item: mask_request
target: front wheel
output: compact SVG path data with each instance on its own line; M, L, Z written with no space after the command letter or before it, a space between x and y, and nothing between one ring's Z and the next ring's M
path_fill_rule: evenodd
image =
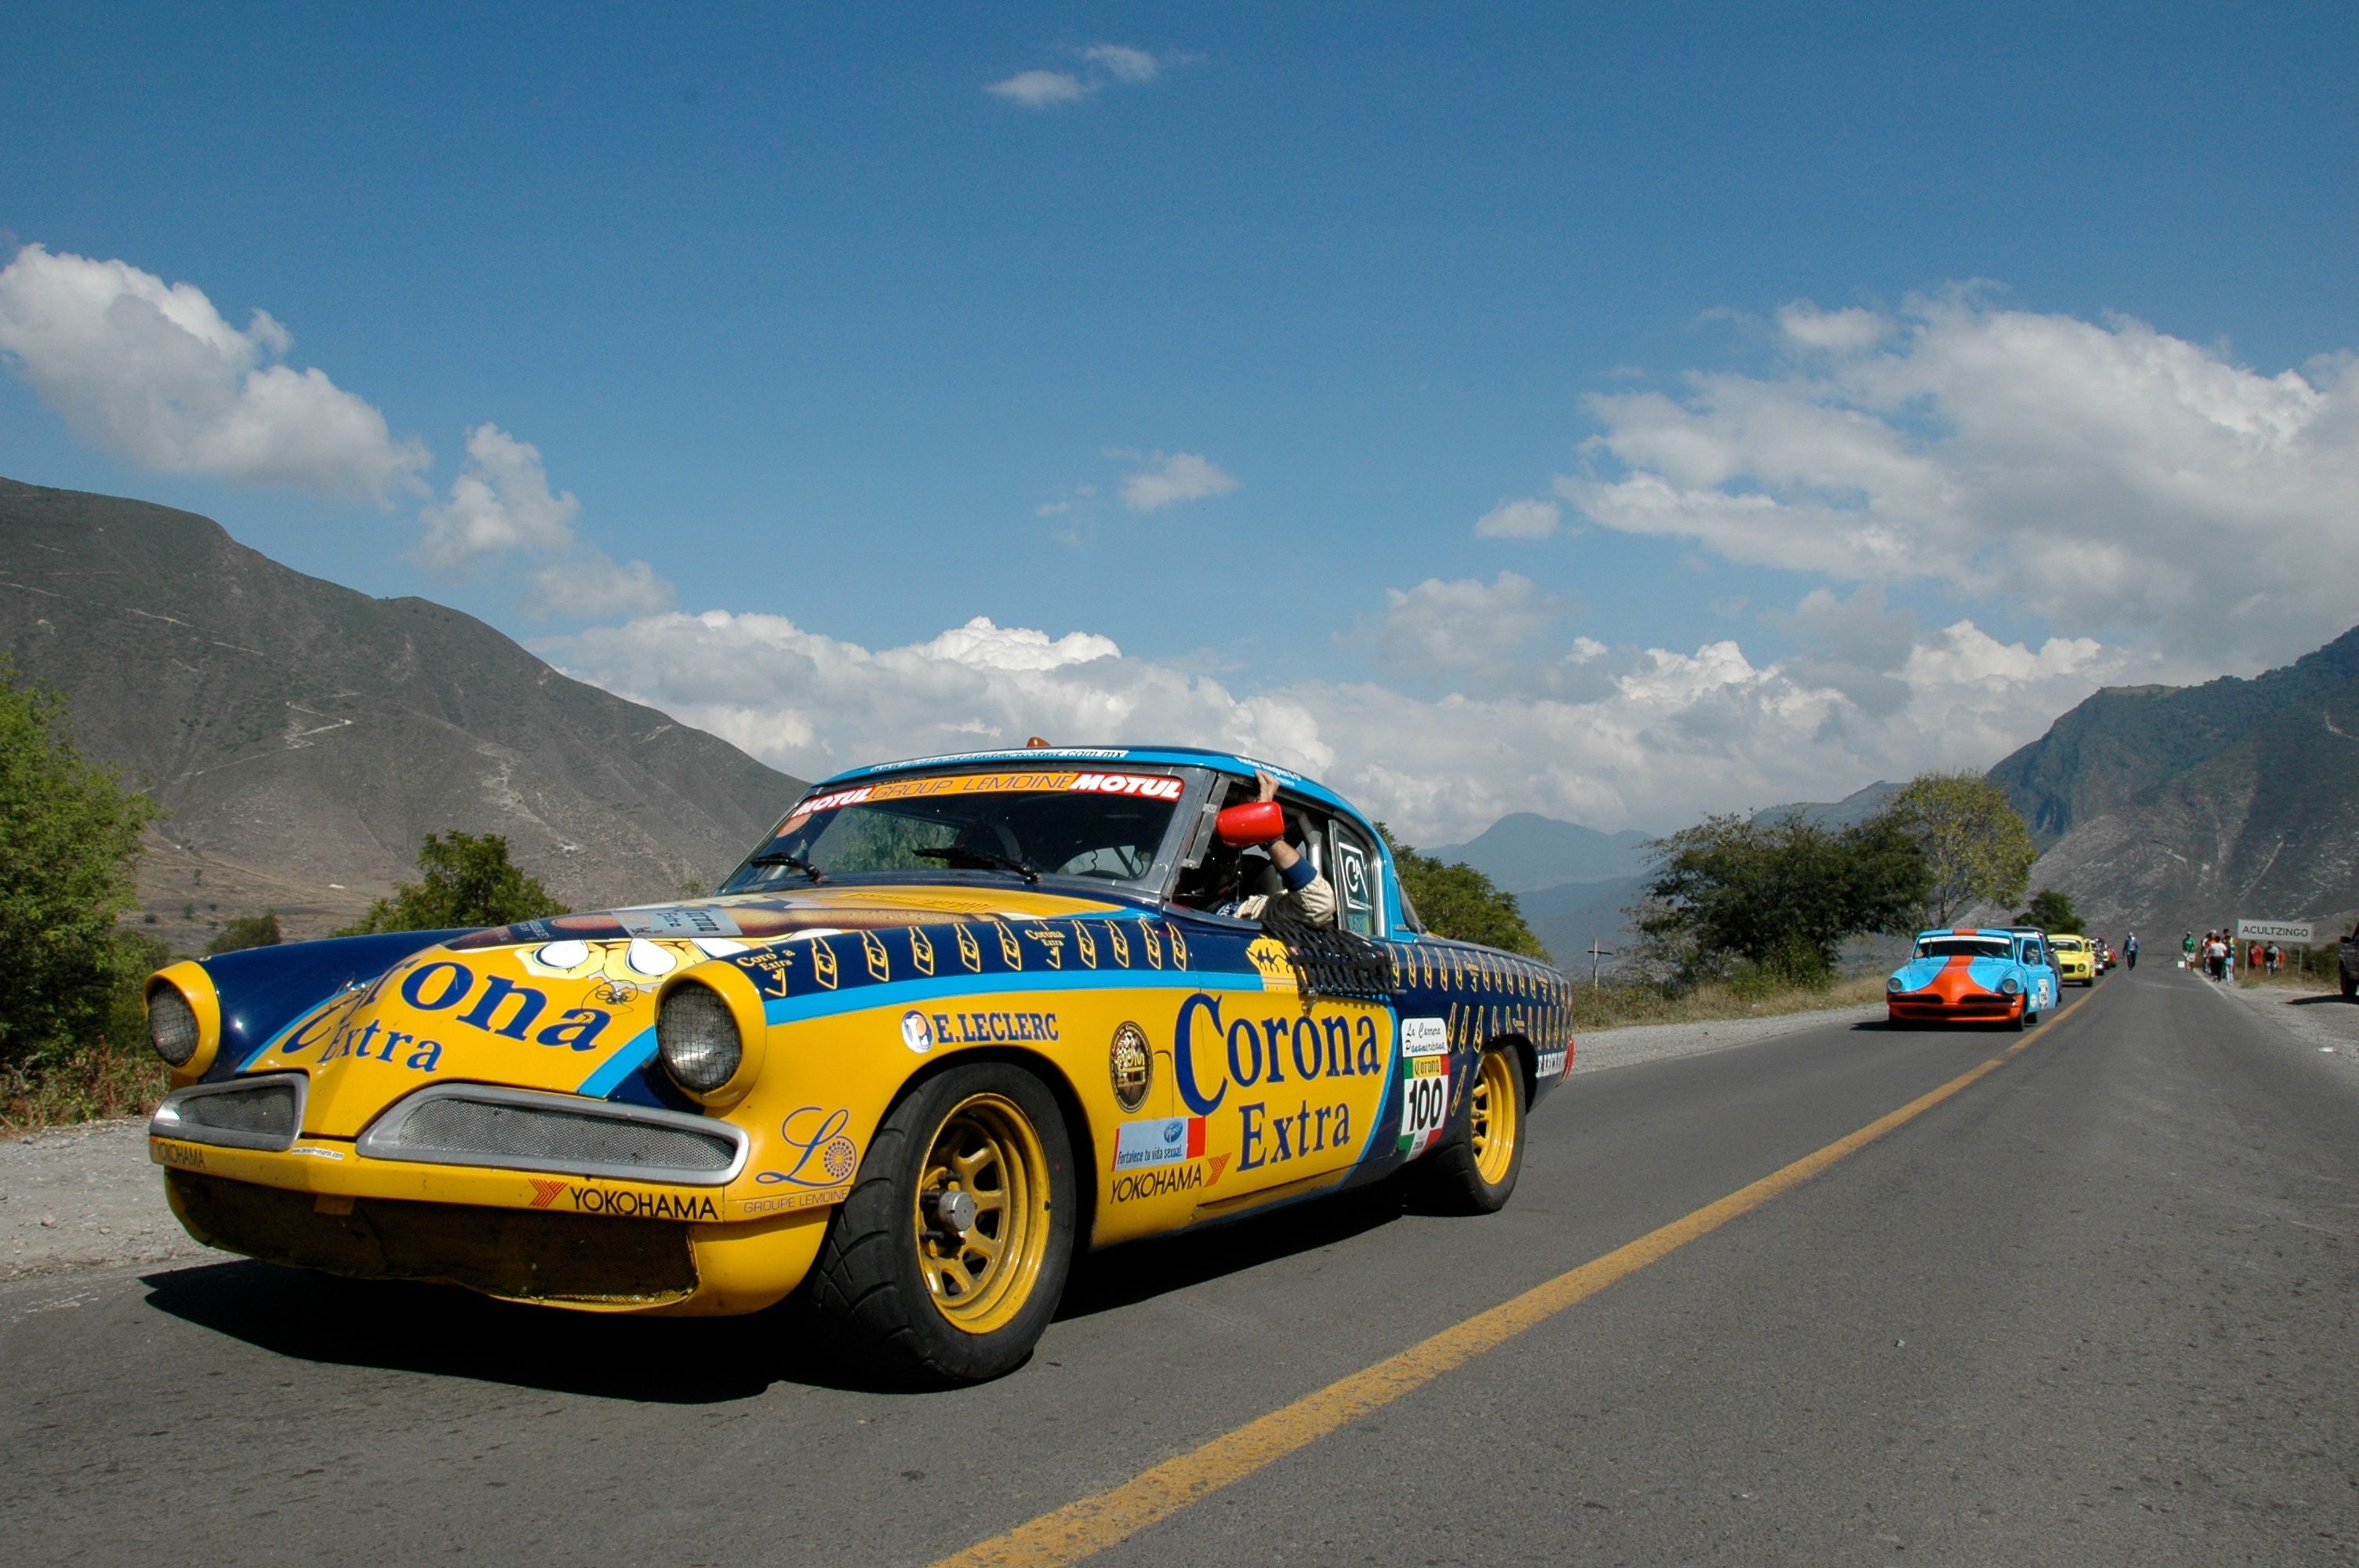
M893 1108L879 1127L850 1195L836 1212L806 1289L808 1304L821 1327L882 1380L904 1386L940 1387L988 1380L1014 1370L1028 1357L1058 1305L1071 1261L1078 1206L1069 1136L1053 1098L1037 1077L1007 1063L984 1063L950 1069L924 1082Z
M1423 1162L1419 1184L1425 1195L1437 1206L1460 1214L1494 1214L1506 1204L1519 1177L1526 1103L1519 1055L1511 1044L1495 1044L1485 1048L1476 1064L1464 1119Z

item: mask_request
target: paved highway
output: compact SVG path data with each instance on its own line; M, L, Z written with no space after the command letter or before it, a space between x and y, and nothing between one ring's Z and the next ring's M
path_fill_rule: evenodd
M2118 975L2025 1037L1821 1027L1741 1048L1577 1077L1534 1117L1520 1192L1505 1214L1477 1221L1408 1214L1376 1198L1091 1260L1035 1362L1002 1383L950 1395L886 1396L842 1386L769 1320L705 1325L611 1321L513 1309L442 1290L356 1285L234 1261L19 1281L0 1292L0 1535L14 1560L925 1563L982 1545L968 1560L1043 1564L1110 1541L1093 1563L2352 1563L2359 1560L2359 1076L2172 969ZM1914 1114L1871 1141L1841 1141L1908 1107ZM1538 1288L1511 1318L1476 1316Z

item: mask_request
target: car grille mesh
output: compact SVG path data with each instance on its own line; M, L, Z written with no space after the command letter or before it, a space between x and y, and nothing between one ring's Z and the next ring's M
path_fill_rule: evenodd
M420 1103L385 1133L371 1138L371 1152L381 1157L473 1158L494 1161L510 1160L550 1166L615 1167L721 1173L730 1170L736 1158L736 1144L726 1136L543 1108L492 1103L447 1095Z
M176 1105L180 1125L289 1143L296 1134L297 1094L291 1083L278 1082L190 1097Z

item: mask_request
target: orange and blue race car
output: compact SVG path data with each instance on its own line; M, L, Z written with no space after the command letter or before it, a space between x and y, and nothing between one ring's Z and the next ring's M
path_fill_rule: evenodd
M1887 1017L1895 1026L1925 1022L1995 1022L2021 1030L2056 1004L2060 980L2049 958L2046 935L2027 928L1965 928L1925 930L1916 936L1911 955L1887 979Z
M1568 981L1538 962L1426 933L1370 820L1313 781L1226 752L1110 746L984 752L855 770L815 785L711 898L474 930L370 935L260 948L171 965L148 982L150 1030L177 1082L149 1127L172 1208L197 1239L252 1257L355 1276L445 1281L506 1298L606 1313L747 1314L799 1294L821 1332L886 1380L932 1386L998 1376L1021 1363L1054 1313L1074 1250L1166 1235L1399 1176L1462 1212L1495 1211L1516 1184L1529 1108L1568 1072L1573 1049Z

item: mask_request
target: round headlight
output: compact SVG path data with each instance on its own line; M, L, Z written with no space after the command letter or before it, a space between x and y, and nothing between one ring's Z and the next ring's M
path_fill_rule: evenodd
M1887 979L1887 991L1897 993L1907 989L1906 984L1899 976L1896 975Z
M2006 977L2001 981L1999 989L2004 994L2012 995L2019 993L2022 989L2021 981L2016 977L2011 975Z
M168 983L157 983L147 999L147 1017L153 1048L168 1065L177 1069L188 1064L200 1047L201 1027L194 1010L178 989Z
M657 1025L658 1054L666 1069L677 1084L692 1094L708 1094L726 1085L737 1070L745 1052L734 1017L723 998L701 982L677 985L662 1000Z

